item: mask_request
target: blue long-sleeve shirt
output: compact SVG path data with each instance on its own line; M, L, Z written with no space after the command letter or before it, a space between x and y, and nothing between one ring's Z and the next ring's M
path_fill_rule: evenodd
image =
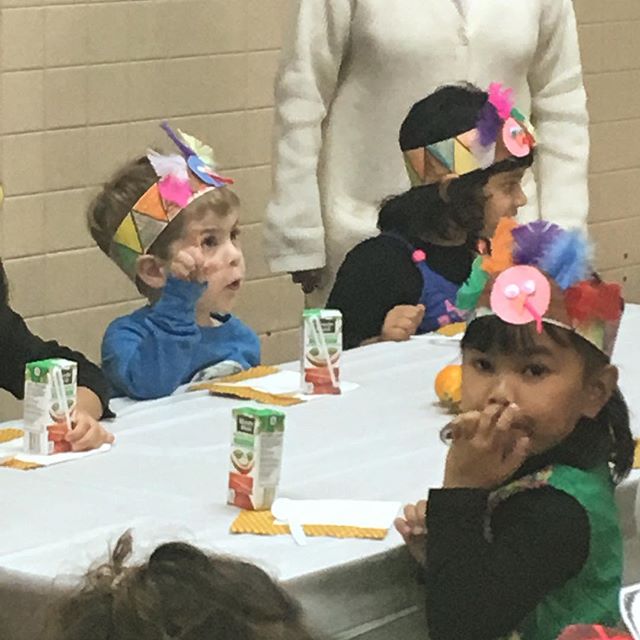
M128 315L116 319L109 325L102 342L102 366L117 395L125 395L138 399L151 399L171 394L179 386L189 381L201 369L225 361L235 361L244 369L258 365L260 360L260 344L256 333L234 316L225 316L219 326L203 327L196 323L194 307L207 285L170 278L167 282L160 300L151 306L146 306Z

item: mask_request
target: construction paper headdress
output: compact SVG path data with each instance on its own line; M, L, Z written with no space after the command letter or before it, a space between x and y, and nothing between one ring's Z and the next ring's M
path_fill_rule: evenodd
M488 168L512 157L525 158L531 153L536 143L533 127L526 117L514 106L512 89L504 88L500 83L491 83L488 92L488 98L479 111L475 127L448 139L411 149L404 149L405 164L413 187L438 183L444 176L452 174L460 176L479 170Z
M610 358L612 353L624 305L619 284L602 282L590 265L591 249L585 235L580 230L565 230L550 222L538 221L525 225L519 225L511 218L502 218L492 241L491 254L478 257L474 263L470 277L458 292L456 306L462 311L470 311L470 322L479 317L493 315L510 324L519 325L535 323L537 332L541 333L544 322L575 332Z
M148 151L147 156L159 179L138 200L122 221L111 240L110 256L133 281L136 276L136 262L138 257L145 254L173 220L190 204L199 197L213 190L233 183L232 179L221 176L214 171L213 151L209 146L182 131L174 132L166 121L160 125L179 149L179 154L162 155L152 150Z

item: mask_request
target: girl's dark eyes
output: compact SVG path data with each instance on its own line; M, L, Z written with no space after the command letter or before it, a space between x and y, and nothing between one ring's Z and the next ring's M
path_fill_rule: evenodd
M213 247L217 245L217 241L215 237L216 236L210 235L204 237L202 241L202 245L208 247Z
M545 375L551 371L547 366L540 364L530 364L525 367L524 371L526 375L533 377L540 377Z
M477 358L472 363L474 368L478 371L483 373L487 373L493 371L493 365L489 359L483 358Z

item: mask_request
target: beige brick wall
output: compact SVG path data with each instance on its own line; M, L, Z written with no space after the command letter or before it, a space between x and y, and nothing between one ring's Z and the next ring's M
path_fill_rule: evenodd
M101 336L109 320L141 304L133 287L92 244L84 223L84 210L96 187L117 165L153 144L167 145L156 124L161 116L213 144L222 169L237 180L237 190L243 201L244 242L250 274L237 312L261 333L267 362L295 357L301 296L285 277L271 276L261 255L261 222L270 186L270 144L272 109L272 86L288 0L60 0L3 0L0 16L0 169L7 197L0 218L0 248L12 286L12 301L34 330L46 337L55 337L97 359ZM639 0L576 0L592 123L591 229L599 243L599 263L607 274L624 282L629 299L640 301L640 217L634 216L640 191L640 99L640 38L634 37L640 27ZM17 404L0 392L0 420L19 414Z

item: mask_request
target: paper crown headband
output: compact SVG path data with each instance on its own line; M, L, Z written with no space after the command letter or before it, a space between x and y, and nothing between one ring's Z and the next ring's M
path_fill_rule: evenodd
M112 239L110 250L110 256L133 281L136 276L136 262L138 257L145 254L173 220L190 204L199 197L210 191L233 183L232 179L221 176L214 171L215 166L212 148L182 131L174 132L166 121L160 125L178 148L179 154L162 155L152 150L148 151L147 156L159 179L137 201L118 227Z
M441 178L451 173L461 176L482 169L486 169L493 165L512 157L523 158L530 154L536 143L533 127L526 117L514 106L512 89L504 88L500 83L491 83L488 92L488 100L479 112L476 127L446 140L404 152L406 168L413 186L425 185L439 182Z
M535 322L537 331L541 333L544 322L575 332L609 357L612 353L624 305L619 285L602 281L590 267L591 246L580 230L564 230L552 223L541 221L519 226L513 219L502 218L492 242L491 255L478 257L474 263L470 277L458 292L456 306L462 311L472 312L469 322L476 318L491 315L497 316L509 324L522 325Z

